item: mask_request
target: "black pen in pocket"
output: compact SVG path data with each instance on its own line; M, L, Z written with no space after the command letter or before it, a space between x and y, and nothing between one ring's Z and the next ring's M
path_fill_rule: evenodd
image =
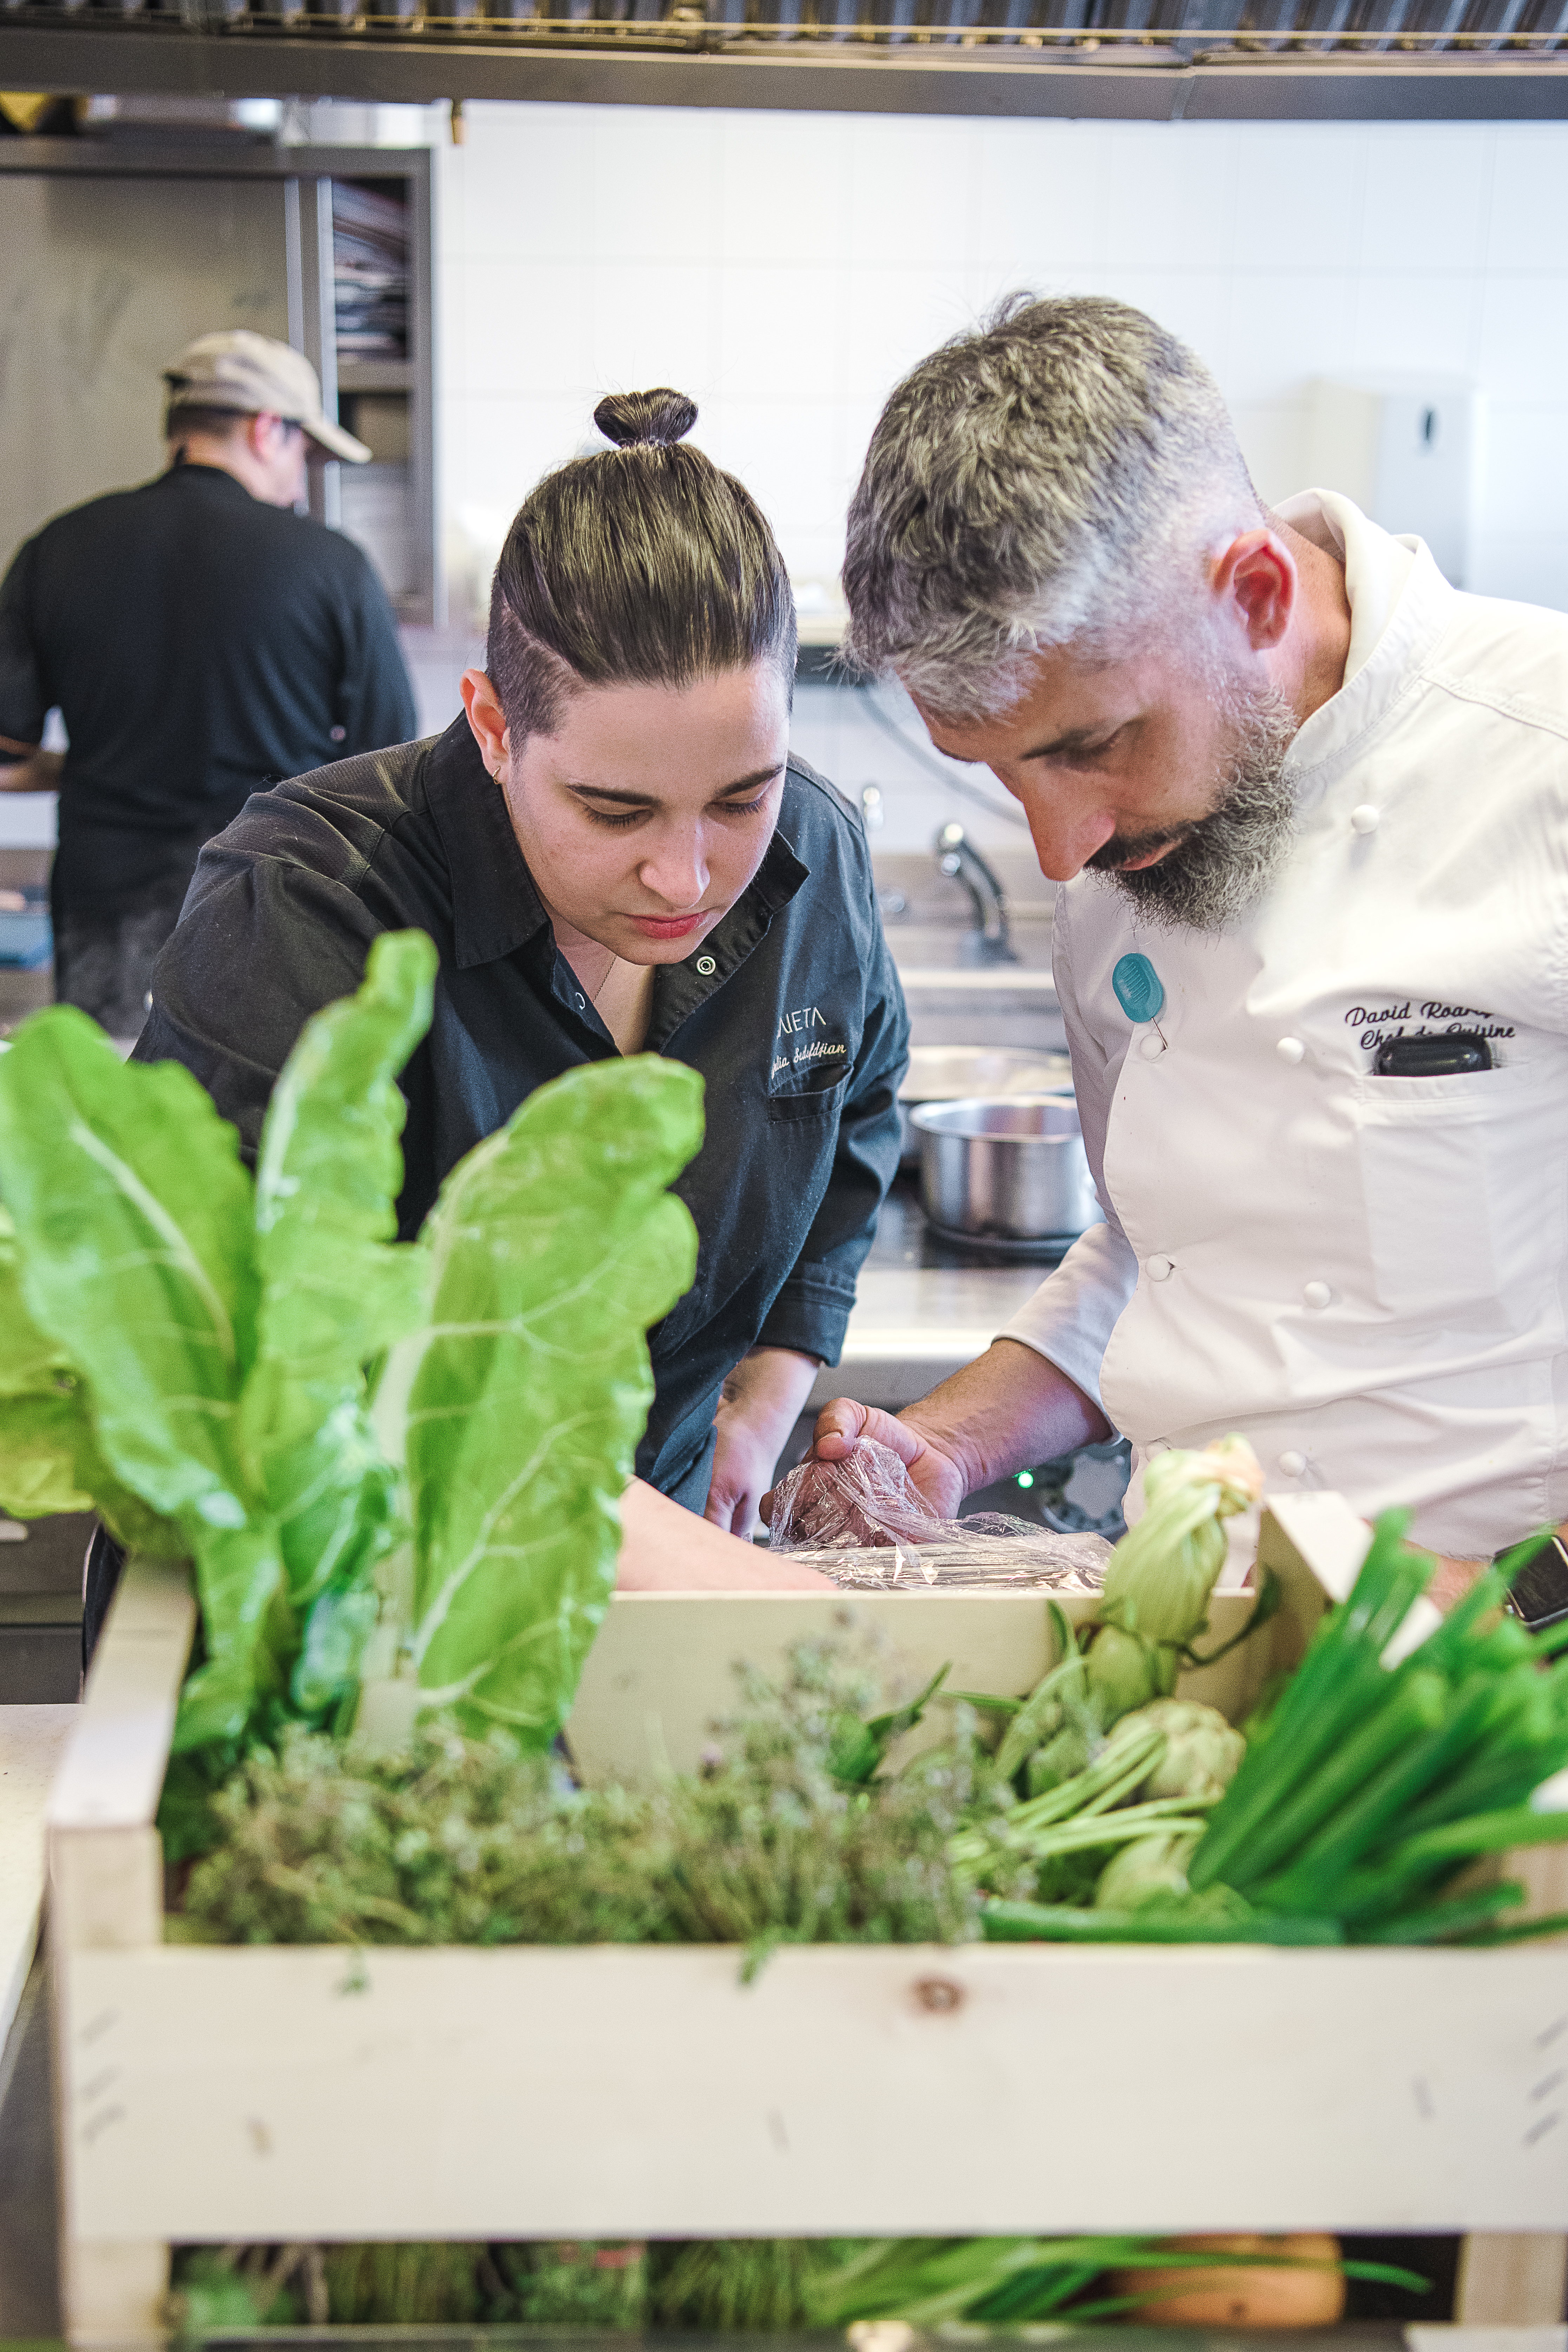
M1479 1033L1458 1033L1403 1035L1387 1041L1378 1050L1373 1066L1375 1076L1445 1076L1490 1069L1495 1066L1489 1041Z

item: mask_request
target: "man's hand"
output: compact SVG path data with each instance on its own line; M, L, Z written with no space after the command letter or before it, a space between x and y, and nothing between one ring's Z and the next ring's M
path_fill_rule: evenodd
M1469 1591L1491 1564L1488 1559L1462 1559L1437 1555L1436 1571L1425 1597L1445 1616Z
M888 1446L898 1454L917 1491L942 1519L956 1517L968 1488L965 1472L959 1461L944 1449L939 1433L924 1432L918 1405L897 1418L878 1408L866 1406L848 1399L837 1399L823 1409L816 1424L811 1459L825 1464L847 1459L859 1440L871 1440ZM763 1498L763 1517L772 1519L772 1494Z
M758 1347L740 1362L726 1381L716 1417L717 1443L704 1517L741 1538L749 1538L757 1520L759 1502L817 1374L817 1360L788 1349Z
M896 1417L844 1398L828 1404L818 1417L810 1460L827 1462L844 1460L860 1437L880 1441L897 1452L916 1488L942 1517L956 1517L964 1496L1013 1472L1108 1438L1113 1432L1099 1406L1051 1361L1020 1342L1000 1338L986 1352ZM771 1517L772 1495L763 1500L763 1517Z

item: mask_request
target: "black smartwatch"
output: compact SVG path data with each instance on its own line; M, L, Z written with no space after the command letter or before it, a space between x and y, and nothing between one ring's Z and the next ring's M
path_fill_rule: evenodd
M1532 1633L1568 1619L1568 1544L1555 1533L1547 1538L1515 1573L1504 1605Z

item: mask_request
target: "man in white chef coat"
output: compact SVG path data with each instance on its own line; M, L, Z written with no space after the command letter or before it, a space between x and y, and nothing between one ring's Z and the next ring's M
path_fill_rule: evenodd
M1312 490L1270 513L1258 499L1216 387L1194 355L1135 310L1090 299L1016 303L921 364L888 402L852 508L845 578L855 652L868 669L904 681L941 751L989 765L1026 812L1042 870L1058 883L1053 954L1089 1156L1105 1212L983 1358L896 1420L842 1400L818 1421L817 1454L835 1459L863 1432L890 1443L944 1513L990 1480L1121 1429L1142 1455L1242 1430L1276 1489L1337 1488L1363 1513L1409 1504L1417 1538L1456 1562L1483 1559L1568 1512L1568 617L1456 593L1419 540L1389 536L1341 497Z

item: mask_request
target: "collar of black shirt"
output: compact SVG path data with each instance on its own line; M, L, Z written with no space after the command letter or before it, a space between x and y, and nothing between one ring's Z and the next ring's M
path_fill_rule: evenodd
M458 969L467 970L505 958L535 939L548 925L547 914L513 833L502 793L486 770L466 719L458 718L431 749L426 780L427 801L452 877L454 950ZM732 908L703 940L698 957L661 970L653 1027L662 1040L701 1000L718 989L765 936L773 917L798 893L810 873L781 832L775 830L755 877Z

